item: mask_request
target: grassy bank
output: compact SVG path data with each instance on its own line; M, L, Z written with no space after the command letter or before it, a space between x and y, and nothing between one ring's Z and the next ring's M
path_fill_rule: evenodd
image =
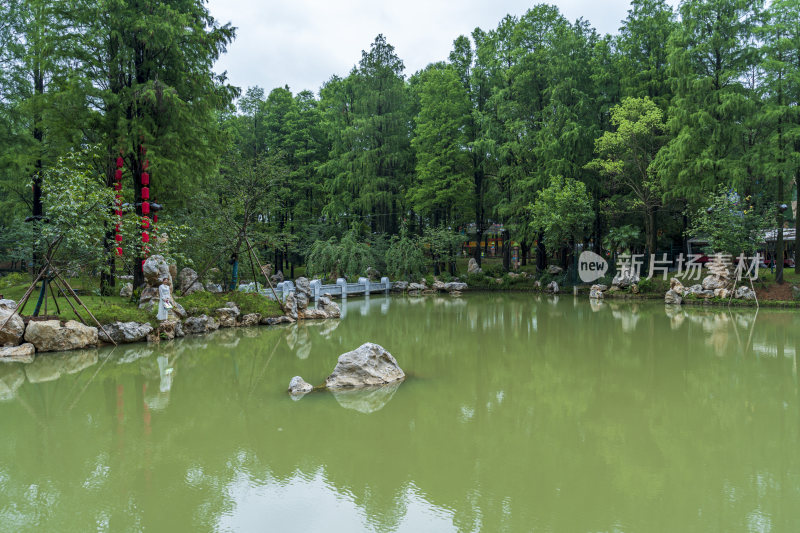
M98 320L102 324L133 321L157 325L156 311L149 313L138 308L137 303L117 295L102 296L93 291L97 285L97 281L90 278L71 278L67 281L78 293L81 300ZM242 314L259 313L264 317L283 315L277 303L259 295L235 291L228 293L216 293L200 292L184 297L175 298L190 315L213 314L215 309L225 306L228 301L236 303ZM57 317L61 320L82 320L91 326L94 322L83 309L70 299L77 310L77 314L63 296L53 287L56 294L55 300L48 289L48 306L46 314L43 304L39 314ZM19 303L30 283L28 276L16 276L12 278L0 278L0 294ZM31 315L35 308L41 285L37 285L26 304L20 311L23 316Z

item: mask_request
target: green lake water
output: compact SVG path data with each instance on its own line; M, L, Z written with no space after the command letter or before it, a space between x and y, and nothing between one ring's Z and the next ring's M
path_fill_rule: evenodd
M346 301L344 320L281 327L228 330L154 346L138 345L41 356L31 365L0 364L0 531L331 531L452 531L677 532L800 531L800 411L797 358L800 347L800 312L687 308L672 312L659 303L591 303L571 296L553 299L524 294L472 294L461 297L374 297ZM284 392L292 375L320 385L335 365L338 355L369 341L379 343L394 355L409 378L397 387L362 393L315 392L295 401Z

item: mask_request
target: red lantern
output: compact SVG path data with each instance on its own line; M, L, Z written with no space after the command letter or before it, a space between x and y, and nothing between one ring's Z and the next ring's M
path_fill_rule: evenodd
M150 195L149 192L150 192L148 187L142 187L141 191L141 195L142 199L149 199Z
M156 213L153 218L153 222L155 225L158 221L158 217L157 213Z
M122 189L122 184L118 182L114 184L114 190L117 191L121 191Z
M123 251L121 247L117 247L116 249L116 253L118 256L122 256L123 255Z
M121 201L122 196L120 194L116 194L115 197L117 201L118 206Z
M122 177L122 171L121 169L117 169L115 172L115 180L117 181L121 181Z
M118 234L116 234L115 237L115 241L118 242L122 242L122 235Z
M149 235L147 232L143 232L142 235L142 242L147 243L149 242Z
M142 212L142 214L149 214L150 212L150 206L149 202L145 201L146 202L142 202L142 208L141 206Z
M142 229L148 229L150 226L150 221L148 217L143 217L141 225Z
M148 173L147 172L143 172L141 175L141 181L142 185L149 185L150 181L150 177Z
M124 161L122 157L121 156L117 158L116 163L117 168L119 168L123 167L124 163Z
M116 210L115 211L116 216L120 216L121 217L123 213L122 212L122 211L118 209Z

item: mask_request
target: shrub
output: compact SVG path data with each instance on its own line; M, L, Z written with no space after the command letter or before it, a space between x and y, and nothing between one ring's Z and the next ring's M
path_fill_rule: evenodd
M0 278L0 289L3 289L15 286L22 285L29 285L31 281L30 277L27 273L21 272L12 272Z
M234 302L239 308L242 314L258 313L264 316L278 316L282 314L278 303L259 294L235 291L227 293L196 292L180 298L180 302L190 315L213 315L218 308L225 307L228 301Z

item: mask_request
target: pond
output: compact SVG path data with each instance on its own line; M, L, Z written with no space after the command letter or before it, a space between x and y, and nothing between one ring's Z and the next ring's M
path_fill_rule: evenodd
M138 345L41 356L32 365L0 364L0 531L459 531L794 531L800 522L800 423L797 358L800 342L800 314L794 312L689 308L670 312L660 303L591 303L571 297L549 298L523 294L472 294L461 297L374 297L346 301L344 320L280 327L229 330L154 346ZM292 375L300 375L312 384L321 384L341 354L367 341L378 342L395 356L409 378L397 387L360 394L313 393L295 401L284 392Z

